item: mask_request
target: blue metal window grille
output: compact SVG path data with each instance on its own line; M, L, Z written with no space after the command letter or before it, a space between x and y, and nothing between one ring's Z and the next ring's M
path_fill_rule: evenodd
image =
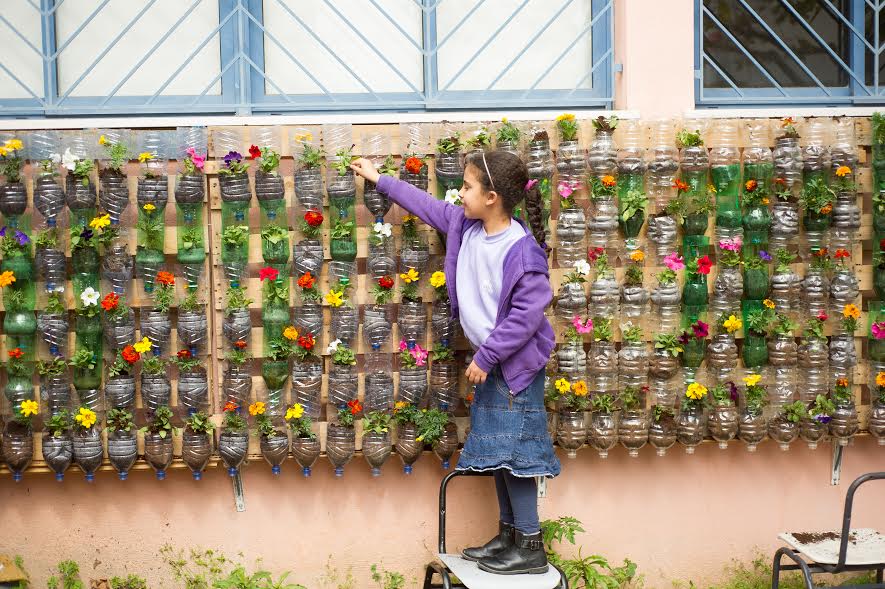
M142 51L129 55L120 40L144 33L145 21L162 10L171 13L169 0L149 0L136 4L118 0L9 0L31 8L22 24L0 11L0 29L20 50L0 56L0 74L16 92L0 92L0 117L136 114L232 114L343 111L411 111L499 108L611 107L613 102L613 0L382 0L358 0L360 10L374 11L375 20L385 22L384 30L363 30L352 20L348 2L332 0L309 0L312 9L327 11L341 35L358 40L349 51L343 51L335 35L322 36L305 21L303 0L180 0L174 3L176 15L151 31ZM217 67L199 72L208 80L202 90L174 91L177 79L194 74L188 67L192 60L211 51ZM327 62L344 71L353 88L343 91L324 81L326 72L299 48L302 40ZM379 48L394 37L420 64L417 76L404 74L396 56ZM380 64L377 69L397 87L393 92L372 81L351 62L351 56L369 57ZM153 86L145 90L143 79L134 93L130 87L176 38L176 59L166 59L166 67L150 70ZM209 27L202 16L200 34L190 34L182 44L182 33L193 30L198 13L217 6L218 21ZM87 37L94 50L79 64L65 54ZM301 28L299 40L263 17L270 12L288 20L287 26ZM456 48L468 54L453 72L441 76L442 69L453 69L446 52ZM111 82L94 96L85 90L98 71ZM116 5L114 25L95 35L95 23ZM471 68L482 68L487 83L463 87ZM42 75L22 76L22 54L42 68ZM494 69L482 65L486 55L503 47L507 50ZM73 3L89 8L80 10L74 22L59 23L66 1L68 17ZM494 6L495 21L480 29L475 18ZM575 72L562 67L579 58L587 67ZM418 21L405 23L401 16L410 10ZM266 57L276 59L274 72L265 67ZM309 81L310 90L293 83L294 78ZM534 3L534 15L542 6L544 18L529 18ZM442 10L448 10L446 28L440 25ZM113 55L116 65L109 73L106 61ZM529 71L514 86L514 73ZM121 16L120 2L125 2L125 16ZM62 39L60 23L68 29ZM560 35L563 26L573 34ZM453 22L453 5L459 12Z
M885 0L695 0L696 44L695 61L696 101L699 106L749 106L789 104L831 106L851 104L868 105L885 103L885 95L880 80L885 64L880 58L885 40L879 37L885 21Z

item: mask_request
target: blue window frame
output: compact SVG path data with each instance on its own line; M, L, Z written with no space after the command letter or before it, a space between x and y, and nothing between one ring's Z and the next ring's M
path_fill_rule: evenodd
M885 60L879 60L882 50L881 25L885 23L885 2L879 0L695 0L695 46L696 101L699 106L749 106L791 104L831 106L848 104L869 105L885 103L881 81Z
M372 110L407 111L499 108L611 107L613 102L613 0L370 0L358 2L372 26L362 27L351 20L353 12L334 0L177 0L146 0L138 5L119 0L18 0L21 6L16 13L0 14L0 28L18 49L0 56L0 101L0 116L57 116L119 114L234 114Z

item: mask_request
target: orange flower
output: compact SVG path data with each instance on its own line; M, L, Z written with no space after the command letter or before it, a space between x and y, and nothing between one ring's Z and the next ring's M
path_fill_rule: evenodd
M820 213L823 214L829 214L832 210L832 205L829 203L820 209Z
M845 249L840 248L835 251L834 256L837 259L848 258L850 257L850 253Z
M127 345L121 352L121 356L127 363L132 364L136 363L140 358L140 354L136 351L132 345Z
M774 183L778 185L786 185L786 180L783 178L781 177L777 177L779 178L774 179Z
M843 165L838 167L835 173L837 177L843 177L851 174L851 168Z
M175 279L173 274L167 271L160 271L157 275L157 282L162 285L167 286L173 286L175 283Z
M475 393L471 392L467 394L465 398L465 402L467 405L471 405L473 403L474 399L474 394Z
M754 179L752 179L745 182L745 190L748 192L753 192L758 186L758 182Z
M689 188L688 184L687 184L681 180L677 179L673 181L673 187L675 187L676 188L678 192L684 192L688 190Z
M413 156L408 158L405 163L405 167L407 171L413 174L419 174L423 167L423 163L421 159Z
M235 411L240 407L233 401L227 401L223 409L224 412L230 412Z
M616 186L616 181L614 177L610 175L606 175L601 178L601 182L604 187L609 188Z
M236 342L235 341L234 346L237 348L241 350L246 348L248 343L244 340L240 340Z
M848 385L848 380L845 378L840 378L836 380L836 385L840 387L847 387Z
M782 120L782 127L786 127L791 125L795 125L795 120L791 117L787 117Z
M854 319L856 320L860 318L860 310L856 305L852 304L847 304L843 310L843 316L847 318Z
M113 293L109 293L101 302L101 305L105 311L110 311L117 308L119 303L119 296Z
M764 205L768 205L769 203L770 202L768 197L763 197L761 200L762 204Z
M350 410L352 415L357 415L364 408L361 404L358 399L353 399L346 404Z
M19 359L23 357L23 352L20 348L16 347L8 352L9 357L13 359Z
M310 289L314 287L315 282L315 278L311 276L311 272L307 272L301 276L298 280L297 285L304 289Z

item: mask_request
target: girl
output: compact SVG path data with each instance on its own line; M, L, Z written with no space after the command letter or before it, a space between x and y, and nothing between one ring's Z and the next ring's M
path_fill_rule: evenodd
M500 514L499 534L483 546L465 549L462 554L488 572L504 574L545 573L548 566L541 538L537 506L536 476L554 477L561 471L547 429L544 401L545 367L554 346L554 333L543 312L552 299L541 215L541 198L521 159L507 151L469 155L459 196L464 206L457 206L438 200L405 182L378 173L368 159L357 159L351 166L357 174L374 183L395 202L446 235L447 246L444 267L452 309L476 353L465 374L475 386L475 397L471 412L471 429L458 462L458 470L494 471ZM525 199L531 230L512 216L514 207Z

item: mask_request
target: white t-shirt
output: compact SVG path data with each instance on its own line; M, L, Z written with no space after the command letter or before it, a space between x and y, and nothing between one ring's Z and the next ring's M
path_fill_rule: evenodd
M527 234L519 222L511 219L510 227L493 235L487 234L481 222L474 225L463 234L458 257L456 273L456 285L460 322L465 335L472 345L477 349L481 346L495 327L502 288L504 258L512 245Z

